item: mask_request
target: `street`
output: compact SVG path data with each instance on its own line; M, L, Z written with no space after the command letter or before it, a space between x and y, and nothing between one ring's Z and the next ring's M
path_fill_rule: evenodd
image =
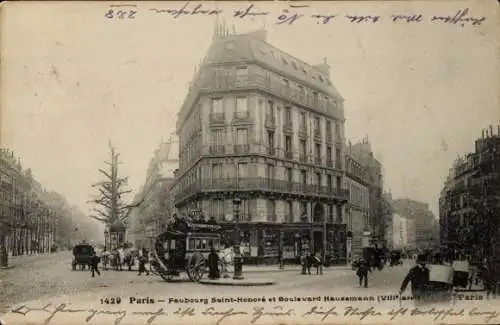
M62 252L52 255L28 258L26 262L17 261L12 268L0 271L0 285L1 289L0 304L3 310L21 302L65 296L77 296L96 301L102 296L116 296L127 297L131 295L144 295L160 297L174 293L181 293L186 296L215 295L243 294L252 295L261 295L279 292L282 296L309 293L317 295L329 295L338 296L350 294L374 295L381 292L396 293L403 278L410 264L391 268L387 267L382 271L374 270L369 276L369 288L359 288L354 271L346 267L338 267L324 268L324 275L316 275L314 268L311 275L301 275L298 266L286 266L285 270L278 270L277 266L267 267L257 267L247 266L244 270L244 276L249 279L256 278L272 279L277 283L272 286L255 287L207 286L189 282L184 274L179 281L168 283L156 275L138 276L136 271L132 272L101 271L102 275L91 278L89 271L70 271L71 252Z
M169 324L182 324L186 322L185 317L190 317L192 321L206 321L206 317L227 318L221 314L233 310L234 314L249 317L266 309L267 316L278 322L276 312L281 313L285 310L293 310L290 315L301 316L300 322L322 321L322 317L333 317L333 310L341 311L336 317L345 317L346 310L351 310L351 316L358 320L373 307L387 316L394 310L414 306L412 301L400 301L396 295L406 272L414 262L408 261L398 267L386 267L383 271L374 270L369 276L368 288L360 288L354 271L346 267L325 268L323 275L301 275L299 268L290 266L283 271L275 267L244 267L245 279L273 279L277 284L269 286L232 286L206 285L190 282L186 276L174 282L166 282L156 275L138 276L136 271L102 271L102 275L91 278L89 272L70 271L71 255L65 252L32 260L24 264L19 261L15 267L0 271L1 305L1 320L6 323L22 323L29 319L48 320L52 323L63 323L83 321L97 317L96 322L111 321L122 324L151 323L147 318L168 317ZM468 307L473 305L496 310L494 300L486 301L467 301ZM328 310L332 311L331 316L320 314ZM391 321L390 316L379 320L383 322ZM309 312L316 307L319 312ZM409 289L403 294L409 296ZM366 301L353 300L361 298ZM477 317L485 316L478 313Z

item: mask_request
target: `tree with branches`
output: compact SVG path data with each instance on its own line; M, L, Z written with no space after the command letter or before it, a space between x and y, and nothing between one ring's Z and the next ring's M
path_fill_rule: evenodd
M103 223L108 227L114 223L120 221L127 225L128 214L131 208L138 206L138 204L130 205L126 204L123 196L131 192L132 191L126 189L128 181L128 177L119 177L118 166L121 164L119 160L119 154L110 142L109 145L111 153L111 161L104 162L109 166L109 170L100 169L98 170L106 179L102 181L94 184L91 186L98 189L98 196L89 202L94 203L97 207L93 209L94 214L91 215L92 218Z

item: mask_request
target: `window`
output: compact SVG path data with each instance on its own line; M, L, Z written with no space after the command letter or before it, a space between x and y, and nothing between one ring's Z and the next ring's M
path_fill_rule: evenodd
M248 102L246 97L237 97L236 100L236 113L237 117L246 117L248 113Z
M330 222L334 222L334 216L333 211L334 213L334 209L333 205L328 205L328 221Z
M268 206L267 209L269 214L270 220L268 221L276 221L276 204L275 200L268 200L267 202Z
M223 106L223 102L222 98L215 98L213 99L212 100L212 113L224 113Z
M340 141L341 139L340 124L341 123L336 123L335 127L335 131L336 141Z
M318 75L319 78L321 82L324 82L324 80L322 76L320 75Z
M327 184L328 190L330 190L331 192L333 185L333 180L331 175L327 175Z
M300 124L301 128L307 129L306 128L306 114L305 112L301 112Z
M316 105L318 101L318 94L317 92L313 92L313 104L314 104Z
M237 145L247 145L248 143L248 130L246 129L237 129L236 140Z
M293 177L292 168L286 168L286 177L287 181L292 182L293 182Z
M315 131L319 131L320 125L320 119L319 117L315 117L314 119L314 123Z
M269 116L273 121L275 116L274 102L270 100L268 102L268 112Z
M292 65L294 69L297 69L297 66L295 62L292 62Z
M248 68L246 67L240 67L236 69L236 72L237 78L240 78L248 76Z
M212 164L212 179L214 180L221 179L223 176L222 168L222 164Z
M307 214L308 216L307 209L307 202L301 202L301 219L306 220L308 219Z
M336 164L337 168L341 168L341 153L340 149L336 149Z
M245 178L249 177L248 168L248 164L246 163L238 163L238 179Z
M327 121L326 124L326 132L328 136L331 136L331 131L332 131L331 129L332 125L331 121Z
M284 114L284 123L287 124L291 124L292 122L292 112L291 107L285 107Z
M341 189L341 178L339 175L336 180L336 184L337 182L336 186L337 190Z
M331 161L332 159L332 150L331 146L327 146L327 151L326 149L327 153L326 151L327 158L326 156L327 161Z
M285 136L285 152L287 152L287 153L292 151L292 137L290 136Z
M316 158L320 158L321 156L321 144L317 143L315 145L315 154Z
M215 129L211 131L211 143L213 146L217 146L225 144L224 143L224 130L220 129Z
M288 61L283 57L281 58L283 63L286 65L288 65Z
M305 170L301 170L301 183L304 185L308 184L307 183L307 172Z
M269 131L267 132L268 144L268 148L270 149L274 149L274 133L273 131Z
M300 140L300 154L305 156L306 154L306 140Z
M268 180L273 180L275 177L275 172L274 165L270 164L268 164L267 167L267 175L266 175Z
M293 222L294 219L293 214L293 202L291 201L287 201L286 210L286 222L290 222L289 223Z
M322 176L321 178L321 173L316 173L316 184L318 187L321 186Z

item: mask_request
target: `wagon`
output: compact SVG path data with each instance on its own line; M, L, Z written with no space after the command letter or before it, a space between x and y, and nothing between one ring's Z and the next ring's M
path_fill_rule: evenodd
M218 254L220 248L221 232L221 227L218 225L203 223L196 223L186 219L176 219L167 226L167 230L156 236L155 243L151 258L150 266L152 273L159 275L166 281L170 281L184 273L186 273L189 279L195 282L199 282L208 271L208 256L213 247Z
M95 253L93 246L89 244L85 243L82 243L75 246L74 245L73 252L72 269L74 272L77 268L77 266L79 266L84 270L86 266L90 266L90 259L93 253Z

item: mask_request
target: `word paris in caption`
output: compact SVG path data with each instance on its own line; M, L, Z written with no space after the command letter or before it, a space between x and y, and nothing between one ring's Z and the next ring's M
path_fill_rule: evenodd
M450 14L425 15L420 13L396 13L385 15L350 13L340 13L318 12L312 5L290 5L286 8L281 9L278 15L274 15L270 12L261 10L255 5L250 3L245 7L237 8L227 11L201 3L184 2L186 3L175 8L143 8L138 5L133 4L117 5L111 5L105 12L104 17L111 20L132 20L141 17L147 17L148 14L159 15L163 15L175 19L180 19L188 17L193 17L223 15L231 17L236 20L254 20L259 17L265 16L271 18L272 23L279 25L291 25L300 20L311 20L321 25L326 25L336 21L342 20L354 24L373 24L386 21L396 24L428 23L437 24L449 24L463 26L467 25L476 26L481 25L487 18L483 16L474 17L471 13L469 8L461 9L455 11Z

